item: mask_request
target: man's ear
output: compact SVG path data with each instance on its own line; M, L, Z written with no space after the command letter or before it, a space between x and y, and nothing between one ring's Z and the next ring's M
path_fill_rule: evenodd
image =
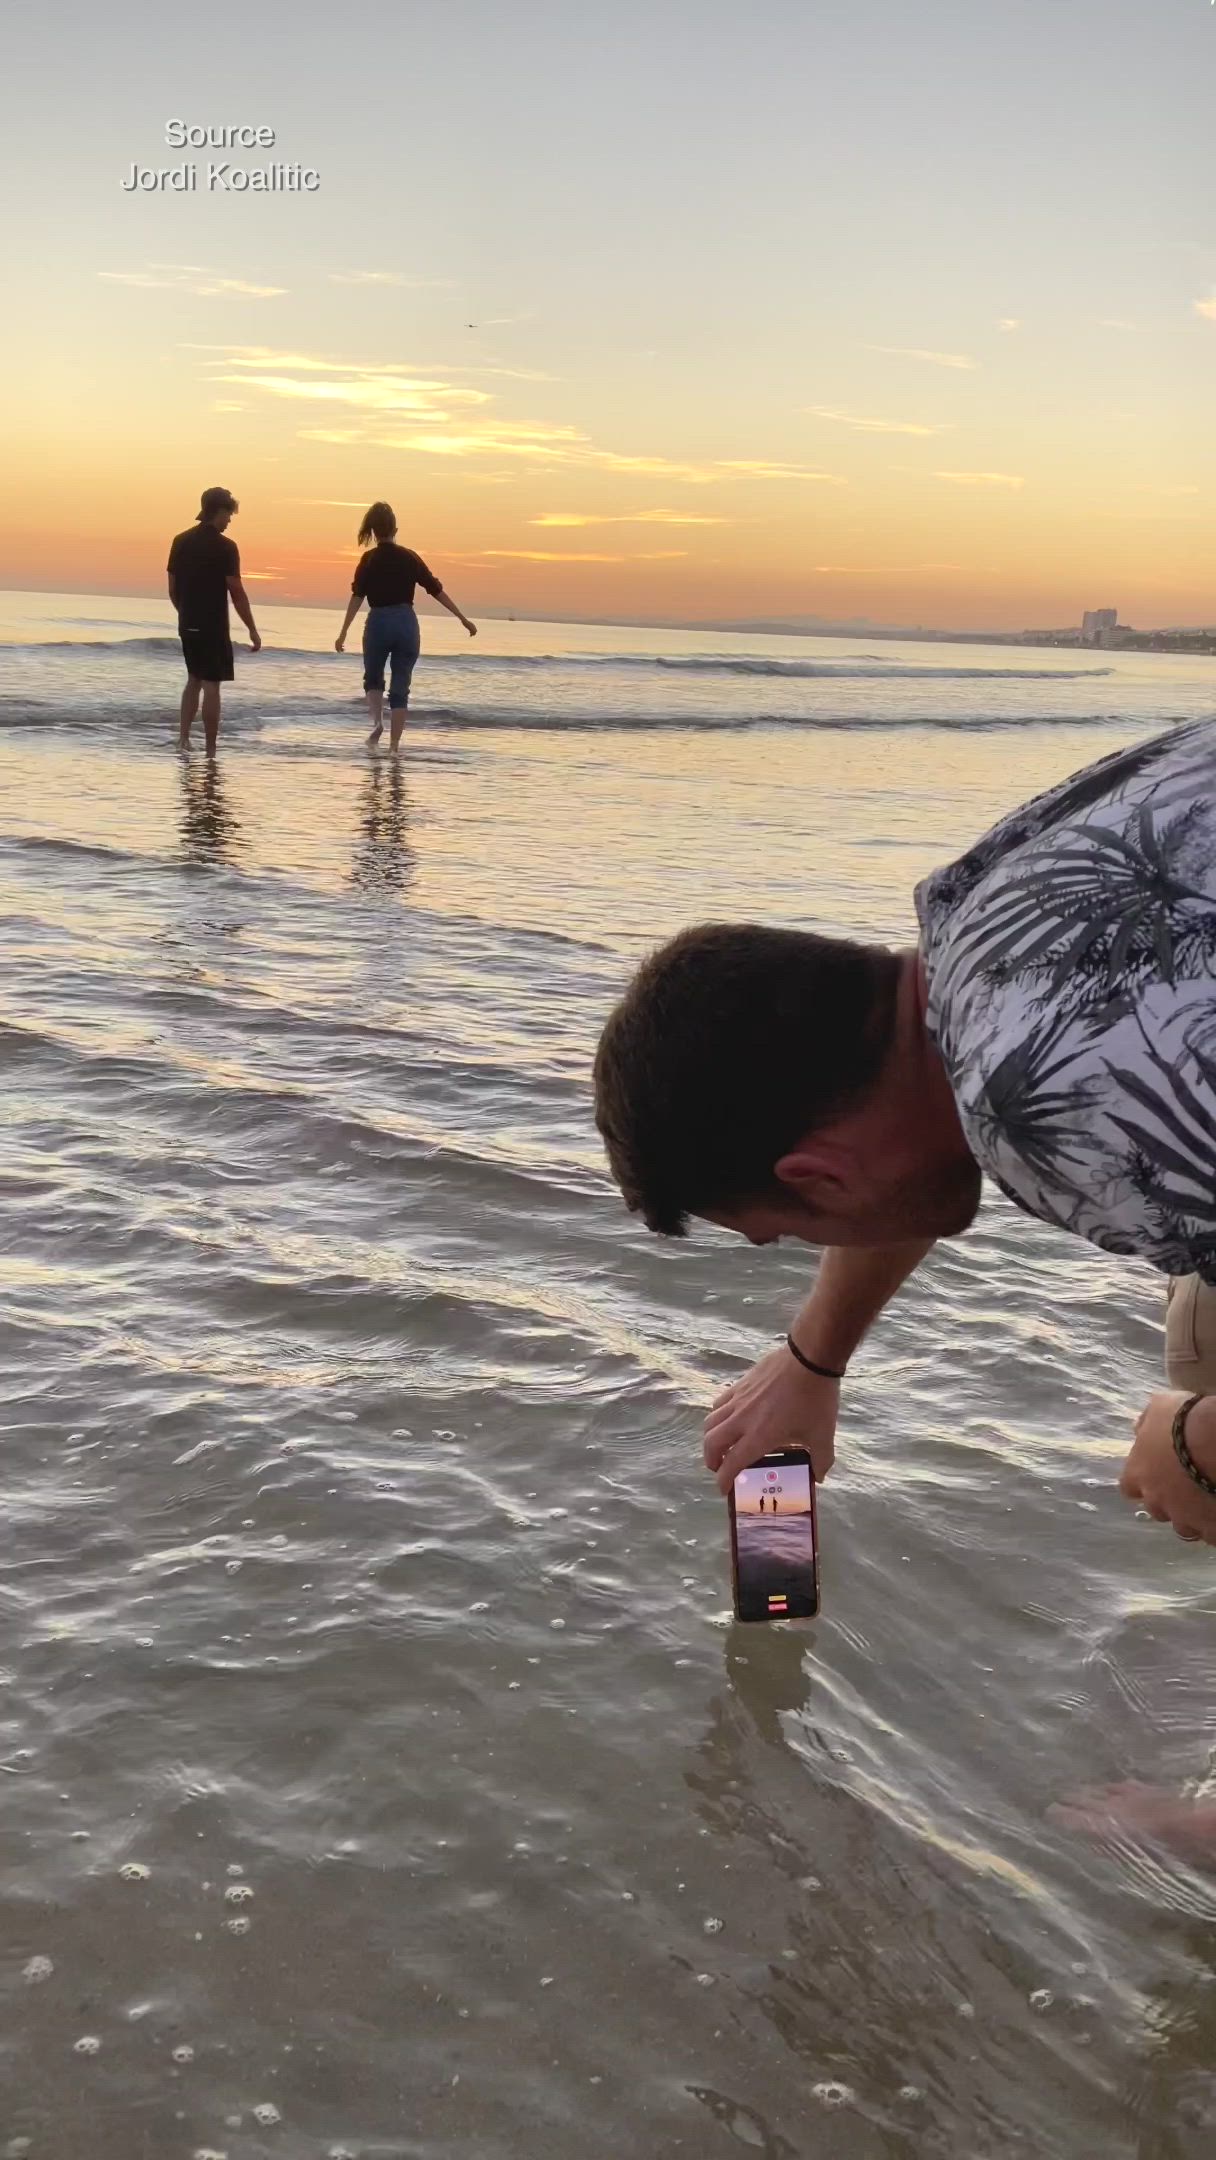
M824 1140L817 1138L800 1143L778 1160L774 1167L776 1178L809 1207L814 1208L838 1196L844 1179L840 1151Z

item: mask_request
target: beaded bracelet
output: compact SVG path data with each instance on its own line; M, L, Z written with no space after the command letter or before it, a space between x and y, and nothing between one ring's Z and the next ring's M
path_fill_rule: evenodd
M1182 1403L1173 1420L1172 1433L1173 1446L1178 1460L1190 1479L1208 1495L1216 1498L1216 1480L1206 1475L1194 1461L1186 1441L1185 1430L1187 1417L1196 1404L1206 1398L1201 1394L1193 1394Z

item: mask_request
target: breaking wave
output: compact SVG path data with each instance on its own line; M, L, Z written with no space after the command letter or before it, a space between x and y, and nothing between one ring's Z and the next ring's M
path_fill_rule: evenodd
M741 655L672 656L640 654L476 655L427 651L425 668L516 672L651 671L655 673L785 680L874 680L1075 681L1111 675L1110 667L1043 667L943 666L908 664L869 654L845 661L821 661ZM107 640L62 640L0 646L0 655L31 657L47 654L99 655L127 659L139 656L179 655L179 642L173 635ZM314 649L267 644L264 661L302 661L328 668L349 668L349 659Z

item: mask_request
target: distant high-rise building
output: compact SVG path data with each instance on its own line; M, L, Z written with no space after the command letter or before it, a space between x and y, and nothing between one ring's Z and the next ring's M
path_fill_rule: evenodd
M1081 643L1091 645L1101 645L1109 642L1118 622L1118 608L1102 608L1088 611L1083 614L1081 630Z

